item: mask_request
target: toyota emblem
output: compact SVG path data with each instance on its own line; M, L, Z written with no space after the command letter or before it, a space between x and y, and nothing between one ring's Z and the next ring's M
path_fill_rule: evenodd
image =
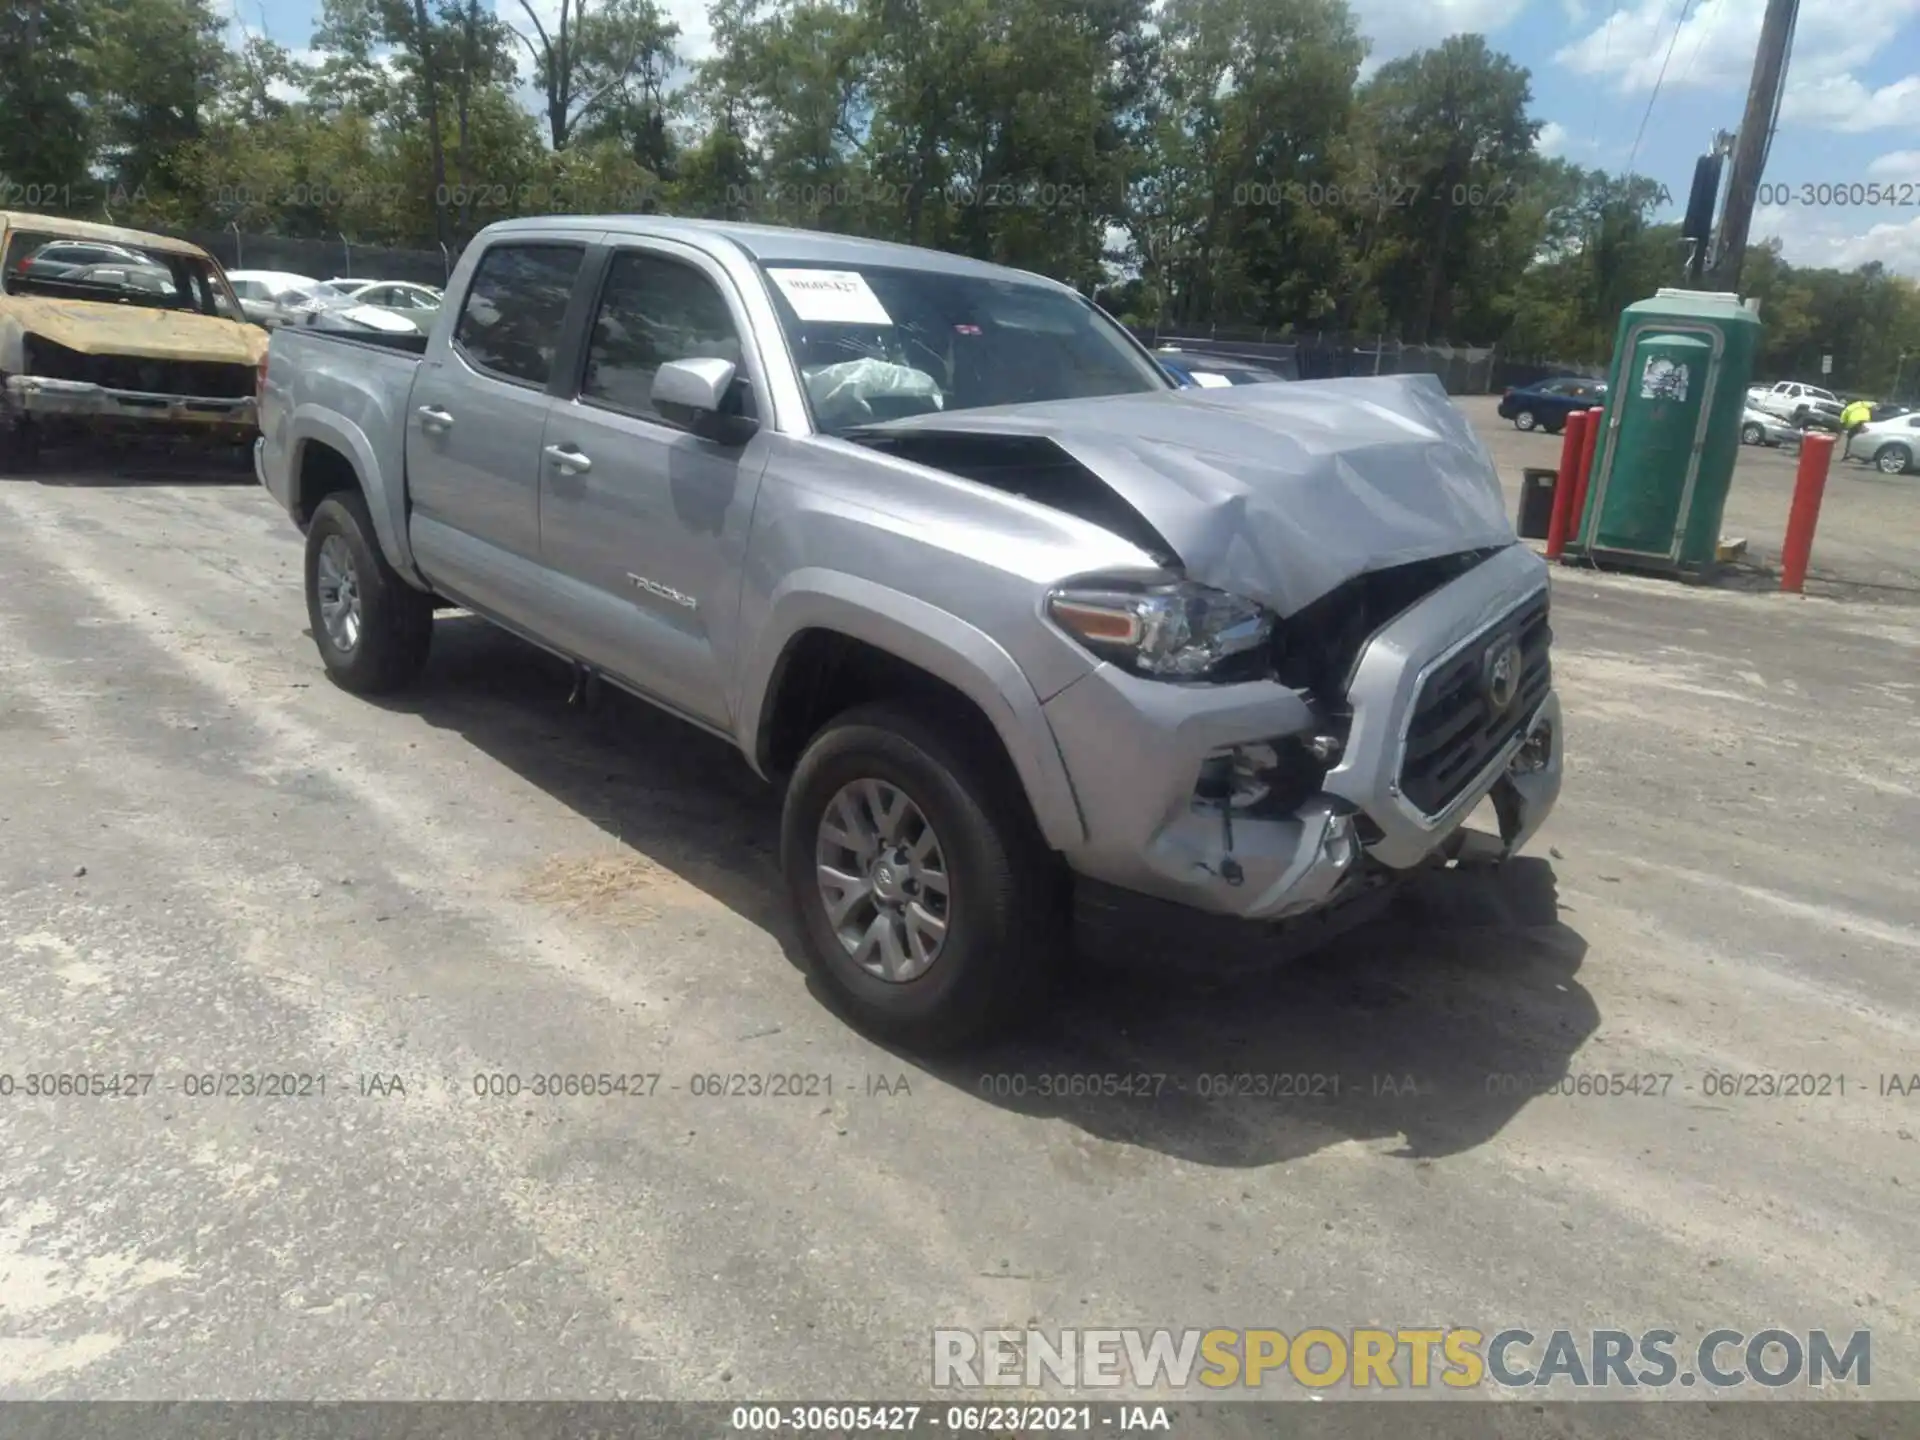
M1503 712L1512 705L1519 691L1522 666L1522 657L1518 646L1509 640L1490 648L1487 655L1484 685L1489 708L1496 713Z

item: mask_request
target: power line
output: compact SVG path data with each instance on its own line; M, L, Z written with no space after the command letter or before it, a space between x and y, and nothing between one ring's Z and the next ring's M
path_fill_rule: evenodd
M1629 177L1633 172L1633 165L1674 51L1677 41L1691 8L1692 0L1683 0L1683 4L1644 114L1624 171Z
M1610 0L1607 22L1602 28L1603 42L1603 50L1600 66L1600 73L1605 74L1610 53L1611 31L1618 7L1618 0ZM1592 129L1590 135L1590 144L1597 147L1599 121L1604 99L1601 87L1596 86Z

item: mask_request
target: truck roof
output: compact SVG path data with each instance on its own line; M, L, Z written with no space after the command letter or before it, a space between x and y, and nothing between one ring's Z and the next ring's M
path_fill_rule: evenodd
M616 215L531 217L498 222L481 233L487 237L529 231L584 230L677 240L711 250L715 241L729 242L756 262L860 266L893 266L1005 280L1014 279L1070 290L1053 279L1030 272L926 248L789 227L651 215Z
M129 228L57 216L23 212L0 211L0 229L17 230L63 239L84 240L206 259L212 258L203 248L188 241Z

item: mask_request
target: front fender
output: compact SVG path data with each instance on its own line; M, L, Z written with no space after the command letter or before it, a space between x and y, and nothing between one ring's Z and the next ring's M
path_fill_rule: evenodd
M415 565L407 532L404 482L398 474L389 474L368 435L348 418L331 409L313 405L297 406L291 418L292 437L289 452L295 513L309 513L311 506L299 490L307 445L321 443L344 455L353 467L366 500L379 542L393 568L421 589L431 588Z
M891 588L837 571L804 568L785 577L769 597L766 622L750 647L746 647L736 743L758 770L761 766L759 741L765 710L780 661L795 637L812 628L836 632L886 651L953 686L973 700L995 728L1017 772L1043 834L1052 848L1068 852L1086 841L1085 824L1051 728L1033 688L1008 652L981 630L943 610Z

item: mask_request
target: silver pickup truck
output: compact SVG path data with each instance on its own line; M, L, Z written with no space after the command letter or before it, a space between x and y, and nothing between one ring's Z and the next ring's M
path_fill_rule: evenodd
M646 216L504 221L467 247L430 335L374 339L275 331L262 392L258 477L304 530L311 629L328 673L349 691L385 692L421 674L437 607L461 606L735 745L757 773L784 786L781 861L810 965L850 1019L898 1043L931 1048L982 1038L1042 1009L1064 954L1170 942L1174 953L1273 956L1322 941L1371 912L1401 877L1472 854L1511 855L1556 802L1561 773L1560 710L1551 683L1548 570L1514 535L1488 454L1430 376L1180 390L1130 334L1069 287L942 253L808 232ZM1498 836L1464 823L1489 798Z

